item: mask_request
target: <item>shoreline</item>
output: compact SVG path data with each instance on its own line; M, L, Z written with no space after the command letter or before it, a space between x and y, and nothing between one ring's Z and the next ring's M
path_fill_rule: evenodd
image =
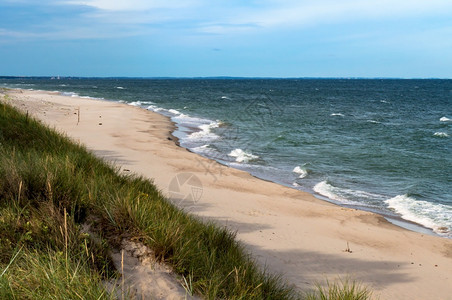
M183 208L205 220L213 220L237 232L237 237L260 263L267 266L272 272L283 273L288 280L300 288L312 287L316 280L320 281L329 276L350 275L375 289L376 294L382 294L387 298L404 296L420 300L422 295L431 299L443 299L452 293L450 285L451 279L447 271L452 269L452 241L442 237L426 236L420 233L408 231L390 223L380 215L339 206L317 198L311 194L258 178L246 172L223 165L194 153L178 145L171 133L176 126L163 115L128 105L106 100L97 100L63 96L46 92L22 90L22 93L10 93L23 99L19 106L28 107L37 118L67 134L73 139L85 144L97 155L122 165L122 170L127 169L154 179L157 186L167 194L168 186L175 175L185 172L196 174L203 184L203 196L195 203L182 203ZM135 121L131 128L123 128L111 121ZM81 120L78 126L74 120L74 110L78 105L81 110ZM343 251L349 242L353 254ZM210 171L218 173L217 179Z
M213 157L196 152L189 148L182 145L178 136L187 135L203 131L199 128L188 128L193 131L185 132L184 127L172 119L172 117L160 111L156 111L148 109L140 105L131 105L133 106L141 108L163 116L168 119L169 122L173 124L173 129L169 134L169 138L174 140L175 144L179 147L192 153L213 161L223 166L245 172L257 179L277 184L284 187L307 193L320 200L341 207L359 210L376 214L384 217L387 221L396 226L415 232L448 239L452 239L441 235L434 231L435 230L417 222L405 219L402 216L395 213L391 214L382 210L378 210L377 208L372 208L361 205L345 204L335 200L330 199L323 195L317 193L312 189L302 186L298 189L291 185L286 183L271 179L262 177L254 174L248 170L235 167L222 162ZM95 100L108 101L116 102L116 100L111 100L91 98ZM129 105L127 102L120 102Z
M44 92L57 93L63 96L111 102L124 104L145 109L163 116L174 126L169 135L169 139L174 140L175 144L188 151L214 161L224 166L243 171L258 179L278 184L285 187L308 193L320 200L342 207L360 210L377 214L381 216L394 225L416 232L444 238L452 239L452 231L441 229L446 227L429 227L429 225L424 225L423 219L416 218L415 220L404 217L404 213L399 212L395 212L385 207L369 206L357 204L348 204L334 199L329 196L315 190L315 187L304 186L293 183L292 185L278 178L257 173L253 171L253 165L246 167L236 166L228 164L228 161L218 157L208 155L208 153L200 152L190 149L189 145L184 145L185 137L198 132L202 133L203 130L198 127L186 127L183 123L173 119L179 117L179 115L173 116L175 109L165 109L160 107L148 108L140 100L131 103L116 99L117 100L106 99L102 97L81 96L76 92L52 90L44 90L22 89L26 91L40 91ZM386 198L388 199L395 196L393 195ZM203 116L194 118L205 118ZM20 90L22 88L12 88ZM227 156L224 152L222 155Z

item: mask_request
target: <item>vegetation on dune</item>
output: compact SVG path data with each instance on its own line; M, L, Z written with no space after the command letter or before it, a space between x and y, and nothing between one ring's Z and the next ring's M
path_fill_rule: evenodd
M295 299L301 297L293 288L285 284L279 277L268 274L260 269L237 241L234 234L211 223L204 223L177 208L164 198L152 182L138 176L120 174L117 169L97 158L82 146L74 144L67 138L44 126L39 122L0 102L0 299L106 299L113 298L103 287L102 280L119 278L108 255L108 249L119 245L121 238L132 237L153 249L157 259L169 264L189 284L192 291L209 299ZM96 239L82 230L82 224L91 222L91 229L98 235Z
M62 292L78 294L84 299L99 298L100 294L109 297L101 288L100 280L115 275L106 251L108 244L116 244L121 236L132 236L153 249L157 258L171 265L176 272L191 282L191 287L194 292L210 298L257 298L288 299L297 297L295 292L275 277L261 271L229 231L209 223L204 223L171 205L151 182L140 177L120 174L112 167L95 157L84 148L5 104L0 104L0 240L1 293L7 298L38 298L47 293L64 297ZM102 244L95 243L89 235L81 232L81 225L91 216L96 216L93 228L104 240ZM46 283L41 282L40 274L46 274ZM24 272L32 275L22 277Z
M335 282L326 281L326 286L319 284L316 285L316 290L305 295L306 300L364 300L372 298L372 291L365 287L350 279L349 277L345 279L341 279Z

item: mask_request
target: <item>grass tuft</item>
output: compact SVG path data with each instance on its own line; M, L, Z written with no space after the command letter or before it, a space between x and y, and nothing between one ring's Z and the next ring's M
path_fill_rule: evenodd
M372 291L365 287L355 281L345 278L347 279L341 279L335 282L326 281L326 286L319 284L316 285L317 290L306 294L306 300L363 300L372 299Z

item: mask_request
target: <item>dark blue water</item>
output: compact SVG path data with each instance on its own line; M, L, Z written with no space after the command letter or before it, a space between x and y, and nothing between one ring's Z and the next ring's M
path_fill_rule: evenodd
M316 194L333 202L378 212L390 216L398 216L432 229L441 236L452 237L452 140L452 80L410 80L272 79L64 79L58 80L23 78L0 79L0 86L61 91L69 95L78 95L120 101L139 106L170 116L180 127L175 135L179 137L182 146L231 166L248 171L256 176Z

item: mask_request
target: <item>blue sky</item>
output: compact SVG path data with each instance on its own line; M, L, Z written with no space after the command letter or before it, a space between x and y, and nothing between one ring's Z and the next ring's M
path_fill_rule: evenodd
M0 75L35 76L57 75L64 76L135 76L139 77L172 76L178 77L213 76L285 77L353 77L452 78L452 0L319 0L315 1L295 0L240 0L59 0L0 0Z

